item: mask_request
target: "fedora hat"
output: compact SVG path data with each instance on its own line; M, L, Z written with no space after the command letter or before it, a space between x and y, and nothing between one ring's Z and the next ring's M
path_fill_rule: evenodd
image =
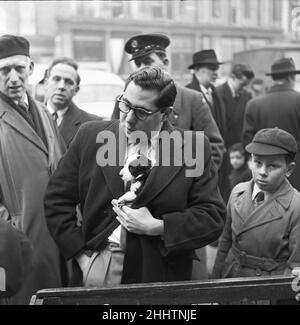
M188 65L188 69L193 69L198 66L205 65L218 65L223 64L223 62L219 62L216 55L215 51L211 49L207 50L204 50L197 52L193 54L193 62L189 67Z
M296 70L295 64L292 58L283 58L274 62L271 67L271 72L267 73L266 72L266 76L278 75L288 73L300 74L300 70Z
M127 41L124 48L127 53L133 55L129 61L131 61L137 58L157 52L165 52L170 43L170 40L168 36L163 34L140 34L132 37Z

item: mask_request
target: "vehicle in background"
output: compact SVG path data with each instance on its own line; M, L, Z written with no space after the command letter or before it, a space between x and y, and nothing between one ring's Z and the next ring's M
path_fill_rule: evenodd
M296 44L282 44L280 45L272 45L261 48L252 49L238 52L233 55L233 63L241 63L248 64L254 71L255 77L261 79L264 83L267 88L272 84L272 79L264 75L269 72L270 72L272 63L277 60L286 57L291 57L294 61L297 69L300 69L300 46ZM296 82L295 89L300 91L300 81L296 75Z
M74 103L80 108L85 111L92 114L97 115L105 119L110 119L114 108L116 97L123 92L124 86L124 81L117 75L111 72L102 70L95 68L91 65L83 65L82 68L80 64L79 68L79 72L81 79L79 91L73 99ZM31 93L34 98L42 102L44 101L45 94L44 85L44 80L45 72L48 66L43 64L36 64L32 75L29 79L29 84Z

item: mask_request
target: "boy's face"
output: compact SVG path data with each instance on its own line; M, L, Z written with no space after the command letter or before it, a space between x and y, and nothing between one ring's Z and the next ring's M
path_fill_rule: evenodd
M233 151L231 152L230 153L230 163L233 168L233 169L237 169L241 167L245 162L245 158L243 154L239 151Z
M263 155L258 155L252 154L252 159L251 168L254 181L261 190L272 193L276 191L287 176L288 178L292 173L295 166L293 162L288 165L287 164L285 155L269 155L271 156Z

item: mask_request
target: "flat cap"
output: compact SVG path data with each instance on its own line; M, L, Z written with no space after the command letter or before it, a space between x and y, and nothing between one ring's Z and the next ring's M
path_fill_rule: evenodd
M170 40L167 35L161 34L140 34L130 38L125 45L125 50L128 54L132 54L130 61L135 59L152 53L159 52L165 52L166 48L170 45Z
M275 127L276 128L269 128L263 129L257 132L254 137L251 143L247 145L245 149L250 153L261 155L266 155L289 154L295 154L298 152L298 148L297 143L294 137L289 133L279 128Z
M29 52L30 46L28 40L23 37L19 36L11 35L2 35L4 36L0 36L0 59L16 55L19 55L30 56Z

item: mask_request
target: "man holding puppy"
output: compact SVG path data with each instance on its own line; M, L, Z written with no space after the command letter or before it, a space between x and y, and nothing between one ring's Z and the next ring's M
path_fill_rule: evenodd
M127 81L124 92L118 99L120 112L120 121L98 121L90 122L81 127L67 153L62 159L47 188L45 199L45 211L49 229L65 258L74 260L73 285L95 285L100 286L148 282L189 280L191 276L192 260L195 256L194 249L205 246L217 239L222 231L225 214L225 207L218 190L216 168L212 162L209 141L201 132L198 136L203 140L203 152L197 160L203 163L203 172L190 175L186 163L177 164L172 157L185 152L184 148L190 145L194 155L197 147L188 141L183 141L179 147L175 140L170 142L169 164L161 164L164 154L160 137L163 132L170 134L175 130L167 120L176 96L176 88L170 76L159 67L146 67L132 74ZM151 162L152 167L149 175L131 206L118 206L117 201L126 191L120 172L129 157L137 152L145 154ZM76 207L79 203L84 220L80 228L76 222ZM113 135L114 151L102 138ZM192 141L197 136L194 131L185 131L190 132ZM135 138L137 133L143 135L138 143ZM111 160L109 164L103 164L105 157ZM126 231L121 231L120 222ZM121 244L126 236L126 245ZM183 131L177 130L179 134L183 135ZM107 149L107 154L101 155Z

